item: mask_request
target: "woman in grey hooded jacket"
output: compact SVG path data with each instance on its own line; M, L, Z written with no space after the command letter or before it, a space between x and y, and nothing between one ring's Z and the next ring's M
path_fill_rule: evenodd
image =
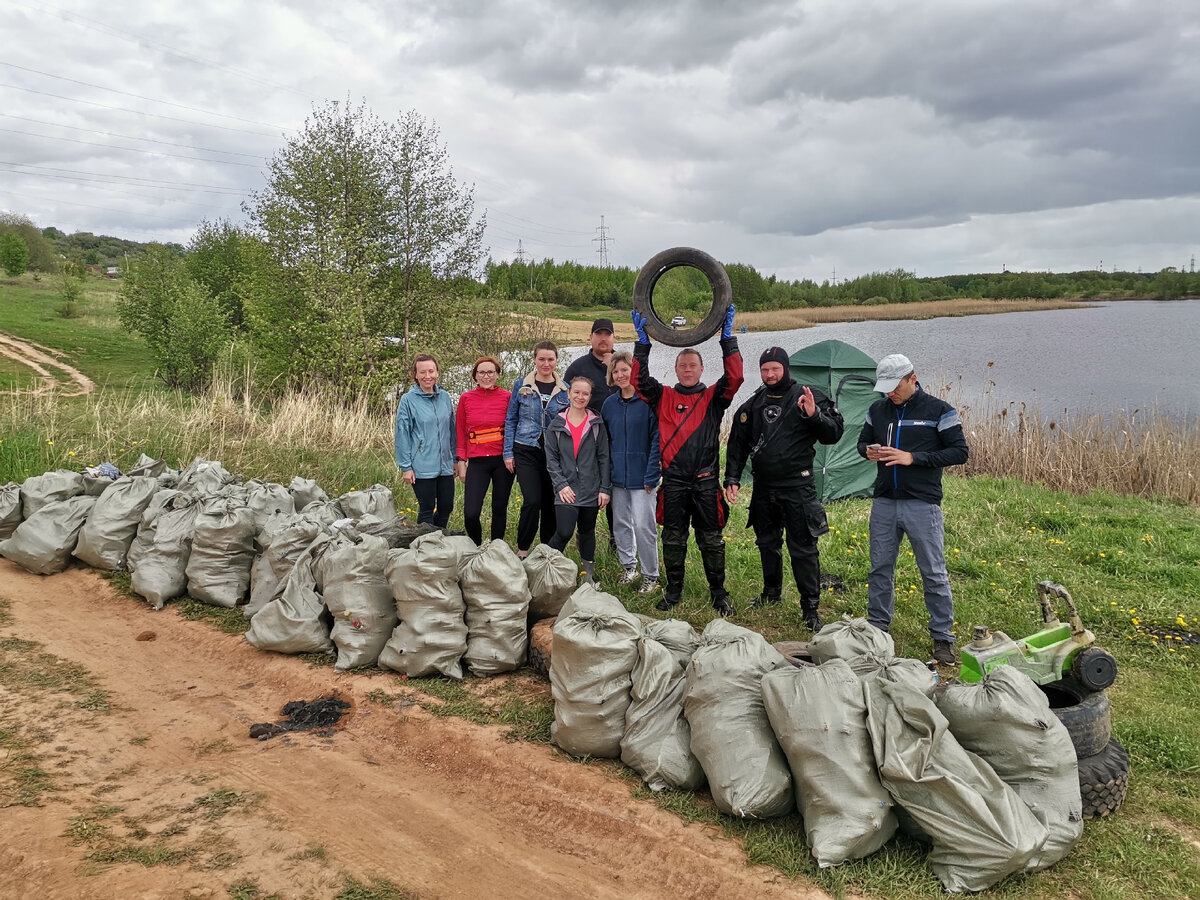
M427 353L415 356L411 371L414 383L398 404L395 426L395 459L405 482L412 485L418 502L418 523L430 523L439 528L445 528L454 505L454 466L456 455L456 437L453 404L448 393L437 386L438 366L436 359Z
M594 583L595 526L599 509L607 505L611 497L609 442L603 419L588 408L592 387L590 379L580 376L572 380L568 391L569 407L551 420L545 435L546 465L556 497L555 506L557 530L548 545L560 551L564 550L578 524L577 543L581 559L581 567L586 581Z

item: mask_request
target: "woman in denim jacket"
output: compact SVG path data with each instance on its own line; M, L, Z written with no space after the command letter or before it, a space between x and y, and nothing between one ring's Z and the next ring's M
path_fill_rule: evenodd
M517 534L518 556L524 558L528 553L540 528L540 541L548 544L556 529L553 487L547 470L543 436L551 420L568 406L566 384L556 374L558 351L554 343L544 340L534 347L535 369L514 384L506 413L503 455L507 469L515 474L521 489L522 501Z

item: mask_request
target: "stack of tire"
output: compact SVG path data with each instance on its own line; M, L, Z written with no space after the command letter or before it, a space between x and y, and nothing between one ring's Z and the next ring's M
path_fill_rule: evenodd
M1110 654L1098 648L1087 648L1074 659L1071 676L1042 686L1053 711L1068 730L1076 750L1084 819L1107 816L1121 805L1127 793L1129 773L1129 759L1127 751L1112 735L1111 708L1106 689L1116 678L1116 664Z

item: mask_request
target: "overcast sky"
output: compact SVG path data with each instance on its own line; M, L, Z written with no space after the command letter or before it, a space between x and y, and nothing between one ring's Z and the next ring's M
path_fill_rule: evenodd
M602 215L610 264L637 267L666 247L686 244L784 278L840 279L897 267L928 275L1011 269L1157 269L1187 265L1200 245L1200 5L1192 0L901 0L549 2L545 0L343 0L329 2L9 2L0 33L0 209L25 213L39 225L185 243L202 219L244 221L241 200L264 184L264 164L303 123L314 104L350 98L389 120L412 108L438 124L457 178L474 185L477 210L488 214L487 244L494 259L513 259L519 243L534 257L597 263Z

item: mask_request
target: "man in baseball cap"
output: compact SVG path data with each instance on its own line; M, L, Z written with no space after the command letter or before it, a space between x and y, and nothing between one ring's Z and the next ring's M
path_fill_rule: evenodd
M951 405L926 393L919 384L912 362L903 354L891 354L878 363L874 390L887 395L870 406L858 442L858 453L878 464L870 522L870 571L868 581L868 622L887 632L894 613L894 579L901 538L907 534L922 579L935 660L942 665L954 665L953 602L944 554L944 521L941 508L943 467L966 463L969 452L959 415Z
M901 354L892 354L883 358L877 366L877 380L873 390L885 394L890 394L904 377L914 372L914 366L908 358Z

